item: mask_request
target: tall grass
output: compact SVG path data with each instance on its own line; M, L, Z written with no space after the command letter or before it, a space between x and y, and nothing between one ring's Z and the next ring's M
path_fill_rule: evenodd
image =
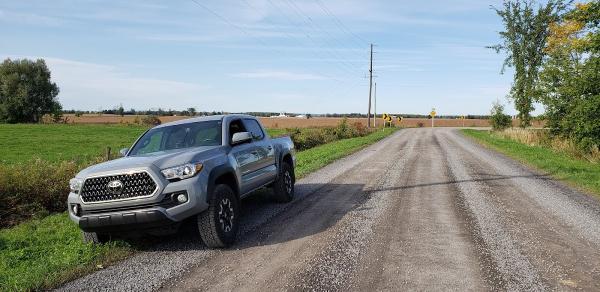
M587 151L582 150L574 141L560 137L551 135L548 129L533 129L511 128L501 131L493 132L493 135L500 138L509 139L530 146L539 146L549 148L554 151L567 154L575 158L586 160L593 163L597 163L600 162L600 151L598 147L594 147Z

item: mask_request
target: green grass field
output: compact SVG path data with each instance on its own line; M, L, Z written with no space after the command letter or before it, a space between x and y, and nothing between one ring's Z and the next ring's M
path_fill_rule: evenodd
M52 124L48 125L40 124L0 124L0 163L10 163L23 162L37 158L54 162L64 160L85 161L106 154L106 147L111 147L111 151L116 154L121 149L129 146L149 127L125 125L88 125L78 124L72 125ZM272 136L284 135L287 131L283 129L268 129L268 133Z
M464 134L475 139L475 140L492 149L496 150L544 172L548 173L557 179L561 180L577 188L600 195L600 165L572 157L565 153L561 153L545 147L539 146L531 146L507 139L502 138L494 135L488 131L472 130L462 130Z
M1 152L0 163L8 163L23 162L37 158L50 161L71 160L81 161L102 155L109 146L117 154L119 149L130 146L138 136L148 128L140 126L102 125L67 125L21 124L9 125L3 123L0 127L0 146Z
M104 266L123 258L134 252L136 248L122 242L118 242L97 246L82 243L79 228L69 220L66 213L52 215L41 219L34 219L11 228L0 230L0 291L9 290L43 290L55 287L74 278L98 269L98 265ZM355 152L392 134L396 129L389 129L385 131L378 131L366 136L336 141L297 153L297 176L301 177L347 155ZM66 133L64 129L59 129L59 133ZM65 151L64 157L68 157L70 153ZM131 133L134 140L137 134ZM47 136L47 128L43 133ZM50 156L58 160L58 156ZM75 147L70 150L77 151ZM126 135L122 136L126 140Z

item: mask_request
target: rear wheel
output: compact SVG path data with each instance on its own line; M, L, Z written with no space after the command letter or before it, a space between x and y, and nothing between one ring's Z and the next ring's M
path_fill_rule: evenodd
M294 196L294 190L295 178L294 171L291 165L286 162L281 162L280 168L280 172L277 180L273 183L274 200L278 202L284 203L292 201Z
M95 232L88 232L82 231L82 233L83 241L87 243L99 244L103 244L109 242L111 238L112 237L108 234L99 234Z
M238 227L238 220L240 215L239 208L239 203L232 189L226 185L216 185L213 195L209 203L209 208L197 216L197 223L200 236L207 247L216 248L226 247L234 243L237 235Z

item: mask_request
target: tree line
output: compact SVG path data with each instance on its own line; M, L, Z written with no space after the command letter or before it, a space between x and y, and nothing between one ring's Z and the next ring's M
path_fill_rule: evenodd
M545 108L544 118L553 135L569 139L575 142L583 149L589 151L600 146L600 1L596 0L584 3L575 4L571 1L557 0L546 1L542 4L527 0L505 0L502 7L494 8L502 20L505 29L499 33L503 43L489 47L506 55L502 70L506 67L514 68L513 83L508 97L513 100L522 127L530 126L533 102L540 102ZM494 105L493 114L498 114L498 106Z

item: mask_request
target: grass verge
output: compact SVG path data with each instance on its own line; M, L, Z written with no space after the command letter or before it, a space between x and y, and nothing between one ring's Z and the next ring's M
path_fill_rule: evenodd
M82 242L79 228L69 220L66 212L39 219L30 220L14 227L0 230L0 290L43 290L56 287L68 281L91 272L116 261L122 259L135 252L135 248L123 242L118 241L103 245L96 245L86 244ZM341 140L330 143L297 153L297 176L301 177L334 161L357 151L388 136L393 133L396 129L388 129L384 131L377 131L366 136Z
M297 160L296 172L296 176L300 178L310 173L331 163L336 160L353 153L390 135L397 130L395 128L391 128L380 131L376 131L366 136L346 139L337 141L309 149L304 151L298 152L296 156Z
M588 161L576 158L566 153L557 151L543 146L531 146L512 140L497 136L488 131L474 130L467 129L462 130L464 134L475 139L482 144L536 168L548 173L557 179L564 181L577 188L600 195L600 164L593 163Z
M92 271L117 260L123 259L134 251L126 244L119 241L97 246L83 243L79 228L69 220L65 212L26 222L12 228L0 230L0 291L23 291L48 289Z

